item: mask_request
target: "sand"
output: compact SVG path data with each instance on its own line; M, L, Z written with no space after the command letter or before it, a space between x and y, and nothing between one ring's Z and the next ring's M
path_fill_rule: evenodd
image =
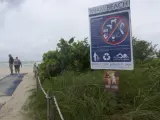
M3 76L10 74L10 71L9 67L4 67L0 68L0 75L5 75ZM32 72L33 70L32 71L33 68L32 67L28 67L27 65L27 67L25 66L21 68L21 73Z
M8 97L0 97L0 102L5 104L1 107L0 114L0 120L24 120L23 113L22 115L23 110L21 109L25 103L28 97L31 93L30 91L29 93L29 90L34 88L36 83L36 82L33 78L33 76L32 67L26 67L22 68L21 72L24 73L28 73L23 79L23 80L18 86L14 92L12 96ZM9 72L8 68L4 68L3 71L1 68L0 73L6 74L6 76Z

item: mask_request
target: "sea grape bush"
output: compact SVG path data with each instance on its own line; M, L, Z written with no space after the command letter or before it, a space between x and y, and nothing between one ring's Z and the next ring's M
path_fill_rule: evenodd
M43 58L43 62L40 66L41 72L41 76L46 77L44 78L56 76L62 72L67 70L68 71L73 70L71 71L76 71L80 72L85 70L88 69L89 69L90 65L89 55L90 53L90 47L88 43L87 38L86 38L82 41L75 41L74 37L69 40L70 41L65 40L62 38L57 45L57 46L56 50L52 51L48 51L47 53L44 53Z

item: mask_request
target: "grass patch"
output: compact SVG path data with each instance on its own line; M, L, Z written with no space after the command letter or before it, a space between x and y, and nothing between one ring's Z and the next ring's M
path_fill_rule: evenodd
M60 76L54 77L44 81L43 85L46 91L52 91L56 97L60 108L64 116L65 120L159 120L160 113L160 109L158 107L160 104L160 95L159 79L160 74L156 69L150 70L138 69L133 70L135 71L120 71L120 91L116 94L109 92L105 92L104 89L103 71L95 71L83 73L78 74L73 72L67 72ZM26 108L25 109L29 111L28 116L35 120L42 120L46 119L46 100L42 92L39 90L37 94L35 90L30 98ZM57 112L56 114L56 120L60 120Z

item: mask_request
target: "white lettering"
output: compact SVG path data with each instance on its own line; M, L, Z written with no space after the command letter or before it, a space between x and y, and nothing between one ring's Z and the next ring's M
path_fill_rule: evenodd
M115 10L118 10L124 8L130 7L130 3L129 0L124 0L122 1L116 2L109 4L99 6L91 8L89 8L89 15L91 15L99 13L107 12Z
M120 62L92 62L91 66L93 67L91 68L98 69L117 69L132 70L133 68L133 66L131 62L124 62L126 63Z

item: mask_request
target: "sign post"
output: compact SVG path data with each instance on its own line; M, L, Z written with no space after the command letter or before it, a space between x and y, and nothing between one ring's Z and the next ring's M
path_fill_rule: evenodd
M131 25L130 4L130 0L124 0L120 1L91 8L89 8L89 12L90 30L90 38L91 42L90 49L90 57L91 69L95 69L114 70L132 70L134 69L133 58L132 37L131 30Z

